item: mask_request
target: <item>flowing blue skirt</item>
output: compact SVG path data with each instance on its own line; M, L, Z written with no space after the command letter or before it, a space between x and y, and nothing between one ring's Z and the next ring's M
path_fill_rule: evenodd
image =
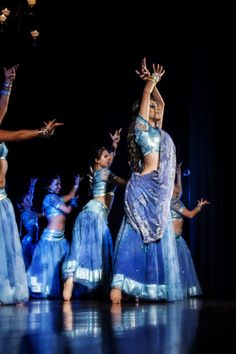
M141 299L152 300L161 300L172 301L182 299L183 295L180 277L179 266L175 239L170 218L168 222L161 240L145 244L141 234L134 230L124 217L116 242L115 248L114 265L114 272L112 284L112 288L118 288L128 294Z
M63 266L63 274L64 280L73 276L74 282L86 287L87 290L102 289L109 291L110 287L112 273L113 251L113 245L111 235L107 225L107 221L108 211L101 202L92 199L83 209L78 216L73 227L73 236L70 254Z
M185 297L193 296L197 296L202 294L202 290L197 276L190 251L183 237L179 235L176 235L176 243L179 261L182 287L183 292Z
M30 296L38 298L51 298L62 299L62 265L69 251L69 242L64 237L64 231L56 231L45 228L42 234L39 242L38 242L34 251L33 258L30 266L27 271L28 285L30 289Z
M28 300L29 296L24 262L22 253L22 249L17 225L16 223L14 210L11 201L6 196L4 189L2 187L0 190L0 303L5 304L13 304Z

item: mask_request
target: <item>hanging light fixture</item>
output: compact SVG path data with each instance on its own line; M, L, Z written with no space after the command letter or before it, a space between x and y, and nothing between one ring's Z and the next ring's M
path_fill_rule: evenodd
M36 6L38 2L35 0L14 0L14 2L9 3L9 6L1 9L0 6L0 32L3 34L13 36L17 36L23 39L29 38L33 39L33 44L36 45L36 40L39 35L38 27L38 18L36 10ZM1 1L0 4L1 7Z

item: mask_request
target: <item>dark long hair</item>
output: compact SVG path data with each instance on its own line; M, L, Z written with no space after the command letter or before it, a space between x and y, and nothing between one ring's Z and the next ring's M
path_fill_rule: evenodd
M130 166L131 172L141 172L142 167L143 163L143 155L140 148L135 141L134 130L136 122L136 118L138 115L140 106L139 101L137 101L133 104L132 109L132 121L128 129L127 139L128 153L128 161Z
M110 151L104 146L99 146L94 150L90 160L89 169L87 176L89 180L89 195L93 194L92 193L92 185L94 173L95 159L100 159L102 154L105 150Z

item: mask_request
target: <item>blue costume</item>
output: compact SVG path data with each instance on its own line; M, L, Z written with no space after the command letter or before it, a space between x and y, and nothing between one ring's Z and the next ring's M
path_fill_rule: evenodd
M125 214L116 240L114 260L114 272L112 284L112 288L117 288L130 295L147 300L165 300L170 301L183 298L179 273L179 267L174 235L171 223L170 212L170 204L174 183L176 162L175 151L175 147L171 138L166 132L158 128L153 127L139 115L136 120L135 130L134 132L136 142L141 149L143 155L145 156L152 152L159 152L159 169L143 175L137 173L133 173L127 185L125 195Z
M176 243L179 261L181 279L183 291L185 297L201 295L202 291L196 272L191 255L191 253L184 239L181 234L176 234ZM184 218L183 220L182 212L185 207L179 198L172 198L171 203L171 215L172 219L177 219L182 221L183 224Z
M26 276L21 244L13 207L11 202L8 198L4 187L0 189L0 303L5 304L13 304L24 301L27 301L29 296ZM2 142L0 145L0 160L5 160L8 152L6 145Z
M84 286L84 290L102 289L108 292L110 289L110 285L112 272L113 252L113 246L111 234L107 225L107 221L109 210L105 207L103 203L95 199L91 199L79 214L75 222L73 229L73 235L70 254L68 259L63 266L63 275L64 279L73 277L74 282ZM115 176L108 168L104 167L94 172L92 184L92 189L93 197L108 195L112 198L116 187L111 183Z
M21 229L22 231L22 226L24 227L26 231L26 235L24 235L21 242L22 242L22 247L23 255L25 263L26 270L27 270L31 263L35 247L38 240L38 213L32 210L25 210L21 215Z
M62 264L69 250L69 243L65 238L64 231L54 230L47 228L45 228L39 241L36 246L31 264L27 272L28 283L30 290L30 294L32 297L47 298L61 298L62 290L62 283L61 270ZM55 194L49 194L45 196L43 203L43 210L48 220L57 215L64 215L64 213L59 209L60 205L64 204L63 198Z

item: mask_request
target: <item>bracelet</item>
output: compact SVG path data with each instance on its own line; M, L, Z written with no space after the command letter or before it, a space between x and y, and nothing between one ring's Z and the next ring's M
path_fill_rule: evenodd
M78 189L79 185L74 185L74 188L77 189Z
M7 87L12 88L12 83L3 83L3 86L9 88Z
M202 206L199 204L198 203L197 207L199 210L200 212L202 210Z
M152 77L155 81L157 84L161 79L161 75L159 73L155 73L155 71L152 75Z
M51 130L51 131L46 127L41 128L38 132L38 134L40 137L44 137L46 138L52 136L54 133L54 129Z
M150 77L148 77L147 80L150 81L151 81L156 84L157 82L154 78Z
M2 90L1 89L0 94L3 95L7 96L11 94L11 90Z

